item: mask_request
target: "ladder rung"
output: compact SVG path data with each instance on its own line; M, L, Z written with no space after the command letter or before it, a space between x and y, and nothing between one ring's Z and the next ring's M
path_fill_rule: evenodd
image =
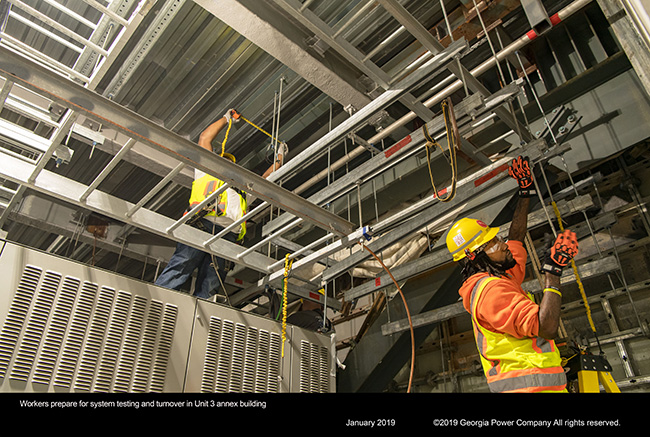
M109 163L100 173L90 185L87 189L82 195L79 200L84 203L90 193L97 188L97 187L110 173L117 165L121 161L123 156L128 152L135 143L135 139L129 138L125 145L122 147Z
M247 213L238 220L237 220L209 239L204 243L204 247L207 247L215 241L221 238L229 232L234 229L249 218L254 215L259 211L265 208L268 204L267 202L263 202L253 210Z
M224 183L221 187L209 195L204 200L194 207L186 214L182 218L178 220L167 229L167 233L170 233L186 222L190 219L224 191L230 186Z
M180 163L168 174L148 193L133 207L126 213L126 217L129 218L147 202L166 186L170 181L180 173L185 166L185 163Z

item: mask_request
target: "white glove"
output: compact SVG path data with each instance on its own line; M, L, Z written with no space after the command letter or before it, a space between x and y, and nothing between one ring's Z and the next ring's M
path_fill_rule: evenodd
M237 112L232 108L230 108L224 115L223 117L226 118L227 122L229 122L231 121L235 123L239 122L239 118L233 118L232 112L234 111Z
M283 142L281 143L280 143L277 149L277 152L278 154L283 156L284 158L287 155L289 150L287 144Z

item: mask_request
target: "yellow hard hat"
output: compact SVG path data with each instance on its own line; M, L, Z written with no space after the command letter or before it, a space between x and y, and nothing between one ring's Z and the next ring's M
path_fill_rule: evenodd
M469 255L473 259L474 251L491 240L499 233L499 227L490 227L480 220L468 218L463 218L452 225L447 235L446 240L447 246L449 251L452 255L454 261L458 261Z
M229 159L234 163L236 163L236 161L235 157L231 154L227 153L223 153L221 156L225 158Z

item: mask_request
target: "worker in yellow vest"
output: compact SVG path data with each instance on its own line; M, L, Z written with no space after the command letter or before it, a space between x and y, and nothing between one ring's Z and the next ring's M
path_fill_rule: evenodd
M446 237L447 246L454 260L462 265L464 282L459 291L464 306L471 316L477 346L490 392L566 392L566 378L558 349L554 341L558 331L561 304L560 277L563 269L578 252L578 245L575 233L568 230L558 235L553 244L548 247L541 270L544 276L545 286L543 296L539 306L521 287L525 274L527 255L523 242L527 231L527 220L530 197L536 194L533 184L533 175L527 158L518 157L511 163L509 174L519 182L519 196L506 242L499 235L499 228L489 226L480 220L464 218L453 224Z
M166 267L156 280L156 285L175 290L181 290L191 277L194 271L197 270L194 292L194 296L207 299L215 295L223 284L227 269L227 263L224 259L183 244L178 243L175 251ZM247 197L245 192L233 187L229 187L217 197L213 205L199 213L187 223L214 235L241 218L246 214L248 203L254 200ZM193 182L188 211L201 202L212 193L222 187L224 182L213 176L196 169ZM239 121L234 110L230 108L223 117L209 125L200 135L198 145L212 152L212 142L226 126ZM277 157L262 176L266 178L281 166L289 149L283 142L278 149ZM241 242L246 232L246 225L244 221L236 231L229 232L221 238L231 242ZM231 154L223 152L222 157L236 163L236 158Z

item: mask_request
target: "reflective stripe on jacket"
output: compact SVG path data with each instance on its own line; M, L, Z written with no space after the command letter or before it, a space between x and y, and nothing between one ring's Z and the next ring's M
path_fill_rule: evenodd
M209 219L212 217L226 217L232 221L238 220L246 214L247 204L245 197L241 195L232 188L228 188L223 193L219 194L214 207L205 217ZM206 174L195 180L192 185L192 189L190 197L190 209L203 201L211 194L224 185L224 182L212 176ZM237 240L242 240L246 232L246 224L244 221L240 226L240 231Z
M476 342L484 371L491 392L566 392L566 377L561 364L561 358L554 341L544 339L540 337L529 337L519 338L506 333L493 332L481 326L477 317L477 303L486 286L490 281L500 279L496 277L485 277L478 281L472 290L470 303L471 315Z

